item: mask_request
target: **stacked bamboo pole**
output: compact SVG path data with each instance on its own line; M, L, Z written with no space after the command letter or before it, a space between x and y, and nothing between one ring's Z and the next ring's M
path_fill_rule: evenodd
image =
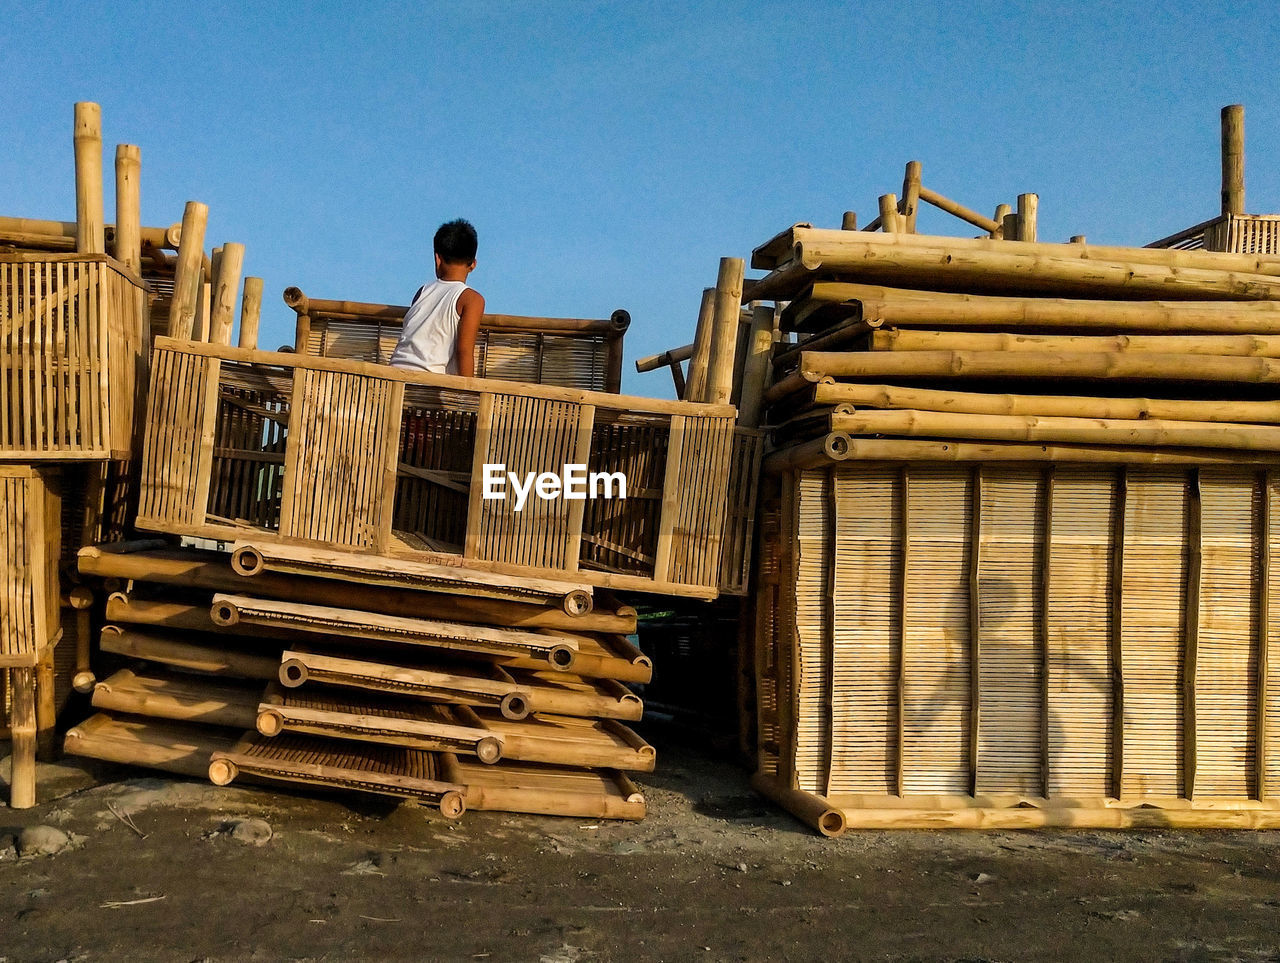
M220 785L246 775L273 782L339 787L416 799L455 817L468 808L629 818L643 817L643 798L620 771L650 771L654 751L625 724L640 719L643 704L625 685L649 682L652 664L625 637L636 630L636 610L599 595L591 608L543 599L483 597L461 582L459 593L436 580L429 592L416 580L381 577L353 593L348 571L312 564L301 573L233 562L227 555L141 542L82 549L79 570L109 594L100 650L130 663L96 684L92 699L100 714L67 734L67 752L192 774L204 759L204 774Z

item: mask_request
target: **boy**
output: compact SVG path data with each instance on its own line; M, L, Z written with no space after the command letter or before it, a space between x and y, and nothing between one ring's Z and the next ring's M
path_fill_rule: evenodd
M484 297L466 285L467 276L476 268L477 237L474 227L466 220L458 219L444 224L437 230L433 242L437 279L418 290L406 314L398 343L388 362L396 367L472 377L474 373L474 356L475 344L485 306Z

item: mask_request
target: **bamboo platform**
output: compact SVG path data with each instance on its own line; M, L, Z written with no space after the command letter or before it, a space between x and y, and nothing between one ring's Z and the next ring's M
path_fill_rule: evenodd
M627 311L617 310L607 319L594 320L484 315L476 341L475 377L619 393L624 340L631 319ZM284 300L297 314L294 350L303 354L387 364L398 340L407 306L308 298L300 289L291 286L284 291Z
M549 387L406 372L366 363L157 339L142 465L142 494L137 525L148 530L261 545L289 543L395 559L436 561L448 554L474 570L622 589L711 598L720 591L722 543L734 442L733 409L726 405L695 405ZM481 498L481 468L492 462L511 470L560 472L565 464L586 464L590 472L624 472L629 498L539 501L516 513L511 502Z

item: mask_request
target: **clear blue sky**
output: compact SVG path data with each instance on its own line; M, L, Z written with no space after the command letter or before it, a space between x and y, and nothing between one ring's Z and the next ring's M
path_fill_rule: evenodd
M266 278L263 346L291 341L293 317L279 295L291 283L314 296L404 303L429 273L431 234L441 221L463 215L477 224L481 247L474 283L495 313L603 317L619 306L631 311L624 389L643 394L669 394L665 374L635 375L633 358L689 341L702 287L713 284L720 256L739 256L796 220L834 227L847 208L870 220L879 194L899 191L906 160L922 160L925 184L984 212L1026 190L1040 193L1040 237L1140 244L1210 216L1219 210L1218 111L1226 103L1246 104L1248 208L1258 213L1280 211L1280 31L1275 3L703 3L677 3L34 3L9 6L1 24L0 215L73 220L72 103L89 99L102 104L107 171L119 142L142 146L143 222L159 226L178 220L188 198L210 205L209 241L247 244L246 271ZM941 215L921 217L921 230L963 234L965 225Z

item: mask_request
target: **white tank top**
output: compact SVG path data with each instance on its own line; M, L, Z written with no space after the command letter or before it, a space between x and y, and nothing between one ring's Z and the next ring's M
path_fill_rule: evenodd
M420 289L406 314L398 343L389 360L391 366L441 373L456 374L455 349L460 316L457 307L458 299L467 288L466 282L438 279Z

